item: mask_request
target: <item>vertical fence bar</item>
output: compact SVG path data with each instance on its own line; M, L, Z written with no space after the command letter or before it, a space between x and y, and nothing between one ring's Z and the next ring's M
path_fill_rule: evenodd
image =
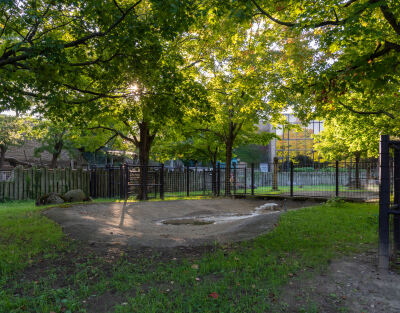
M336 184L335 189L335 196L338 197L339 195L339 161L336 161L335 164L335 186Z
M189 198L190 192L190 178L189 169L189 165L187 165L186 168L186 196L188 196Z
M254 177L255 179L254 174L254 163L251 163L251 195L254 195Z
M112 197L111 188L112 190L111 179L111 168L109 164L108 163L106 167L107 171L107 176L108 190L107 194L108 198L111 198Z
M125 171L125 185L124 183L125 187L124 194L125 199L128 199L129 195L129 168L127 164L126 163L124 167Z
M394 153L394 204L400 205L400 149L399 151L400 146L395 146ZM396 213L393 218L393 223L394 241L396 255L400 248L400 216Z
M120 199L123 199L124 195L124 177L123 164L120 164Z
M163 201L164 199L164 165L162 162L160 170L160 197Z
M236 193L236 188L237 174L236 165L234 162L233 167L233 192L235 196Z
M206 191L206 172L204 168L203 169L203 195L205 195Z
M221 183L220 178L221 172L220 168L220 164L218 164L217 169L217 196L221 195L220 194Z
M293 191L294 179L294 168L293 161L290 161L290 197L293 197L294 193Z
M379 248L378 265L379 269L384 270L389 270L389 217L388 212L390 204L390 179L389 156L389 135L381 135L380 141L379 154L379 177L380 181L379 196Z
M247 165L244 169L244 193L246 196L247 190Z

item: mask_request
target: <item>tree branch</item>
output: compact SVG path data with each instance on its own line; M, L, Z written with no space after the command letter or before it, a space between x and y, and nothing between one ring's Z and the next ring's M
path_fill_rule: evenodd
M67 48L74 47L80 45L93 38L99 37L103 37L109 33L123 21L128 14L136 8L142 1L143 0L138 0L138 1L125 11L120 18L111 25L106 31L102 32L96 32L92 33L74 41L64 44L64 47Z
M129 137L125 135L121 132L115 129L110 127L102 126L99 125L99 126L88 128L89 130L102 129L107 130L113 132L119 136L123 139L128 141L132 143L136 146L135 140L134 139Z
M340 105L341 105L348 110L354 113L362 115L379 115L383 114L386 115L392 119L395 119L395 116L392 114L383 110L373 111L360 111L356 110L351 107L347 105L346 105L339 100L338 101Z
M252 0L250 1L254 4L261 14L266 16L272 21L280 25L285 26L292 27L300 25L298 24L300 23L288 22L279 20L275 18L270 14L263 9L261 7L256 1L257 0ZM316 24L310 24L305 26L307 27L318 28L320 27L332 25L332 26L336 26L344 24L350 19L350 17L340 20L338 20L336 15L336 19L335 21L331 20L323 21ZM379 0L370 0L359 10L355 12L354 12L353 16L359 15L367 9L369 4L371 4L381 1ZM356 0L352 1L347 2L351 4L356 1ZM346 8L346 3L345 6Z
M390 11L389 7L385 4L380 6L380 9L383 14L385 18L397 34L400 35L400 23L398 23L396 18L394 14Z

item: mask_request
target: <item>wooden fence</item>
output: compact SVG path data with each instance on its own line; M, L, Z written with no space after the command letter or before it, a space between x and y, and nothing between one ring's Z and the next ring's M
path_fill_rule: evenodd
M26 169L22 167L16 167L13 172L12 176L6 181L0 182L0 199L5 200L15 200L36 199L42 195L54 192L62 194L72 189L82 189L85 193L89 194L90 188L90 172L80 169L74 170L70 168L60 169L53 169L41 168L39 169L34 167Z

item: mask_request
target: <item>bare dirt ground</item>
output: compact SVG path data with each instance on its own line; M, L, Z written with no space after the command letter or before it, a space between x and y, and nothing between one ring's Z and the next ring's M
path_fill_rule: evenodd
M146 247L163 248L182 246L192 246L211 245L216 242L221 243L234 242L253 238L272 229L276 224L280 214L284 209L282 200L256 200L234 199L225 198L225 199L187 200L153 202L102 203L79 205L63 208L53 208L43 212L46 216L57 222L62 226L65 233L70 234L72 238L88 242L93 245L126 245L132 248ZM166 225L162 223L165 219L194 218L199 217L214 217L223 219L213 224L194 224ZM288 210L319 204L314 201L299 201L287 200L284 205ZM277 208L260 211L260 214L247 217L242 215L252 214L256 208L266 203L274 203L278 204Z
M400 312L400 274L391 272L379 272L377 269L377 252L374 250L369 252L337 260L332 261L328 268L322 273L311 278L301 277L293 277L289 284L282 290L281 294L280 305L283 309L280 311L289 312L322 312L331 313L335 312L394 313Z

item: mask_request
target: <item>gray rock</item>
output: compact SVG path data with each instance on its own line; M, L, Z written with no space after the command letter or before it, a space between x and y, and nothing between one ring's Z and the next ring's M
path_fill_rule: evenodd
M63 197L67 202L76 202L91 201L91 199L80 189L74 189L76 190L71 190L64 194Z
M61 195L60 195L56 193L51 193L42 196L37 199L36 204L37 206L41 205L54 204L61 204L65 202Z

